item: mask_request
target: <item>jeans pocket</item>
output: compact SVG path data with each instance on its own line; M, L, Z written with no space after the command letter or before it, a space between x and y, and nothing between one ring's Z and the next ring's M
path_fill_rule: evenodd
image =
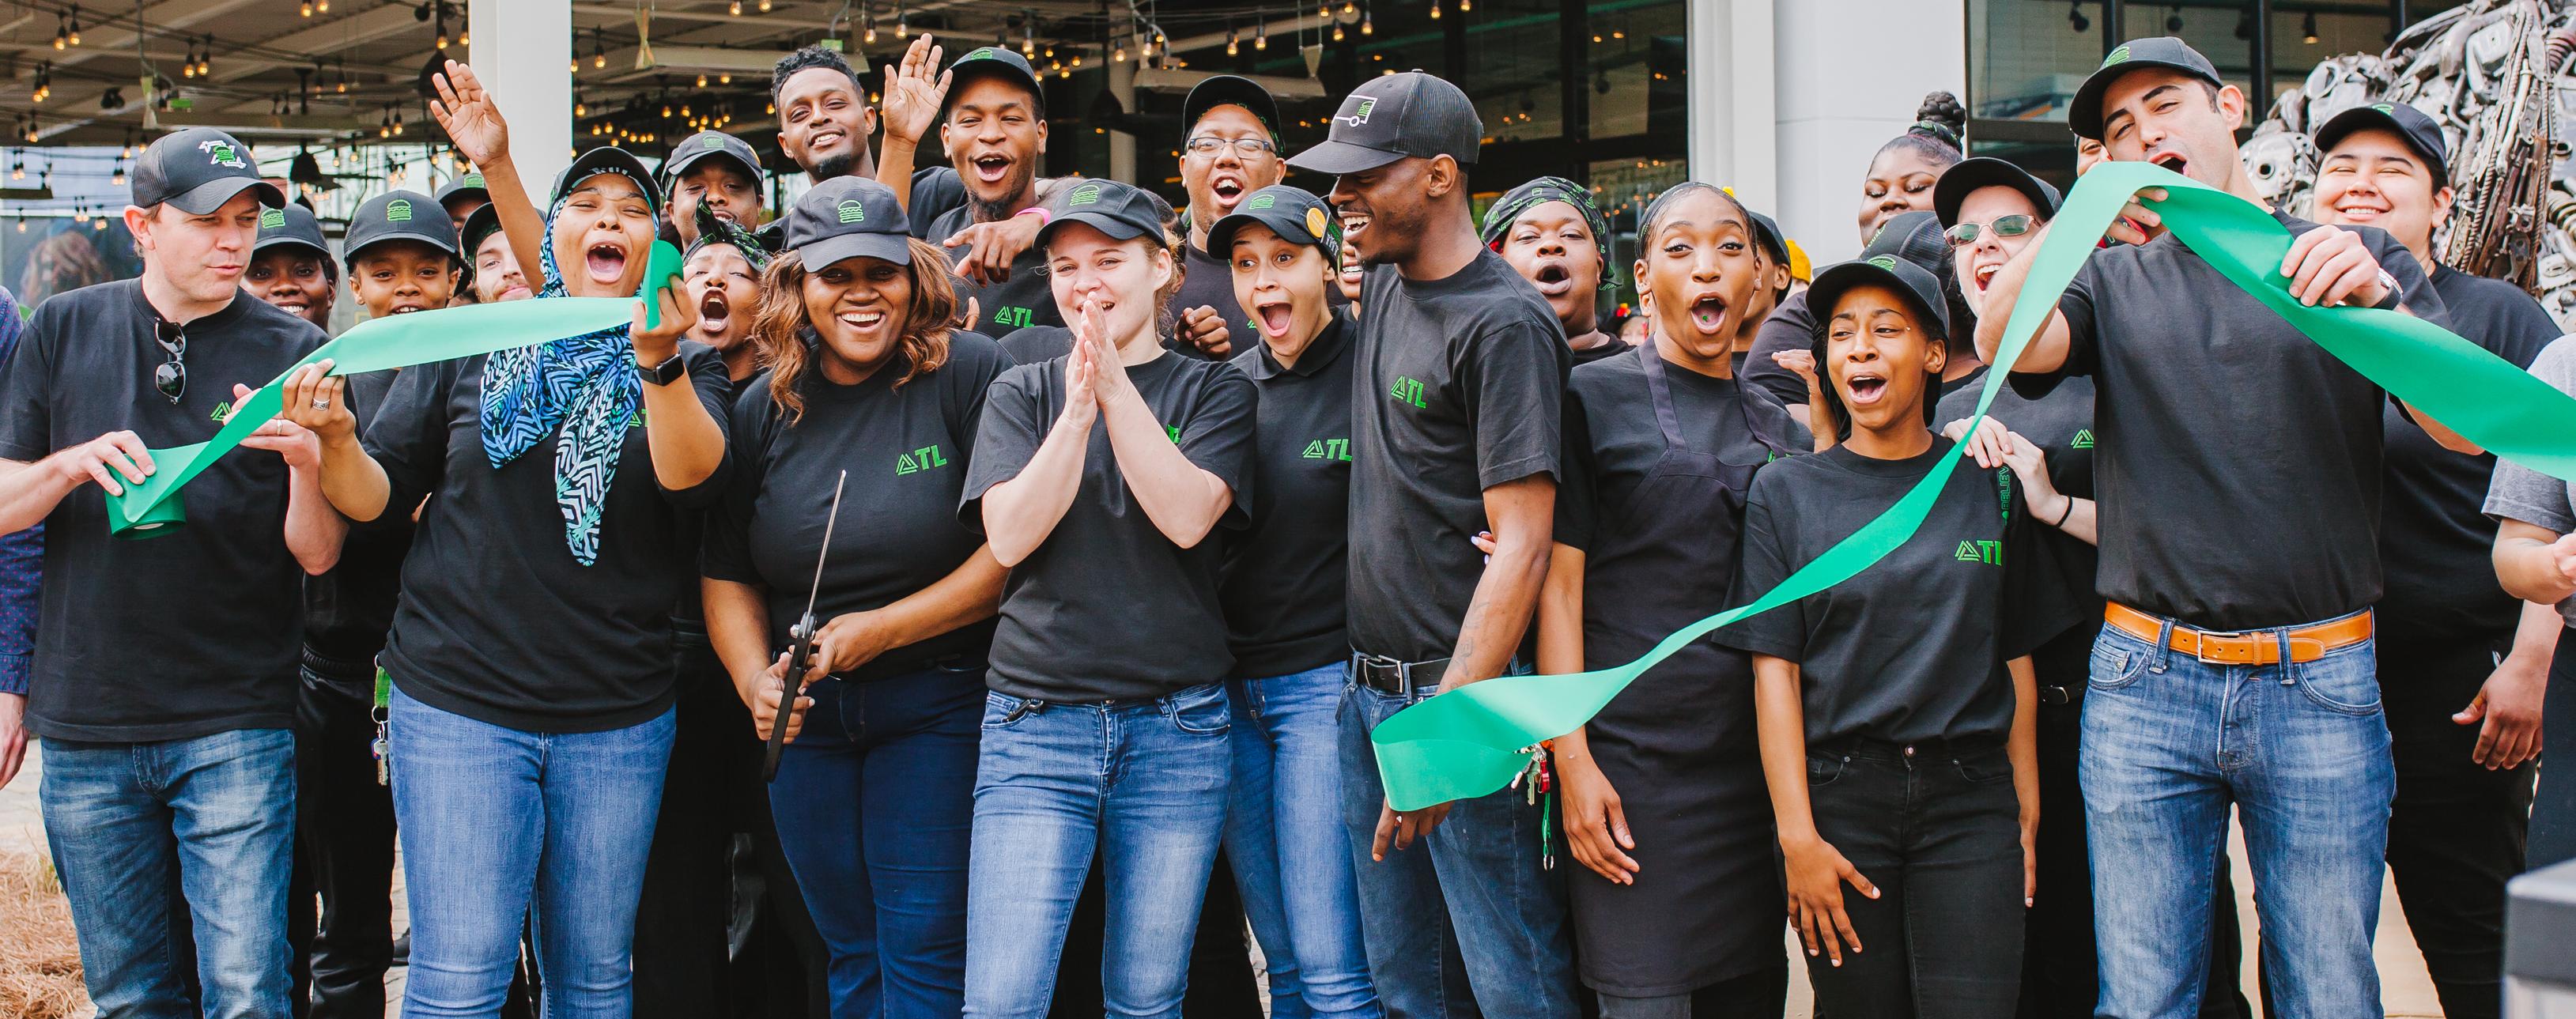
M1218 683L1191 688L1172 695L1165 700L1165 713L1182 732L1198 735L1223 735L1231 729L1232 720L1224 684Z
M1962 778L1971 784L1986 785L2009 782L2014 776L2009 755L2001 748L1964 755L1955 759L1953 763Z
M2330 652L2315 660L2290 666L2295 683L2310 701L2333 712L2357 716L2376 715L2382 710L2382 696L2377 673L2374 646L2368 642L2353 647Z
M1811 789L1827 786L1840 779L1846 769L1846 761L1842 757L1812 754L1807 759L1807 777Z
M2133 685L2144 674L2153 655L2146 650L2097 642L2091 654L2087 684L2094 690L2114 691Z
M983 731L996 731L1007 730L1017 726L1036 710L1035 702L997 692L988 691L981 726Z

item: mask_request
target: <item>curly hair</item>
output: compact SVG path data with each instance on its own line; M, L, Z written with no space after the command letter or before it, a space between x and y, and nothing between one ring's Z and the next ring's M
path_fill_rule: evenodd
M1934 165L1944 167L1959 162L1964 156L1964 134L1967 118L1966 108L1952 92L1937 89L1927 95L1916 111L1916 122L1902 134L1883 145L1880 152L1901 146L1912 149Z
M769 93L773 103L777 100L786 81L800 71L818 68L836 70L848 76L854 90L864 95L865 91L858 74L842 53L825 48L819 44L809 44L776 61Z
M800 258L780 256L763 275L751 336L761 363L771 370L770 394L775 407L792 425L800 420L806 406L801 387L815 359L807 341L812 329L802 290L808 274ZM911 282L912 297L894 355L902 359L903 369L891 386L897 390L919 376L942 368L947 360L958 300L946 271L922 272L920 267L946 265L942 250L918 239L908 239L912 263L904 269Z

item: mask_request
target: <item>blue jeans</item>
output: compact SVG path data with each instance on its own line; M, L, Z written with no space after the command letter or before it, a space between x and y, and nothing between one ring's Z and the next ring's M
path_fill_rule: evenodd
M1234 778L1224 843L1250 923L1269 966L1270 1019L1305 1019L1309 1016L1382 1016L1367 968L1349 837L1341 821L1342 778L1335 718L1348 667L1337 663L1289 675L1229 681L1226 688L1234 713L1232 736Z
M101 1019L194 1019L201 1013L182 985L183 971L193 968L200 982L205 1019L272 1018L288 1015L290 950L285 935L295 818L294 739L289 729L246 729L160 742L113 743L46 740L39 797L48 844L75 922L85 982ZM189 912L196 947L191 958L171 943L173 871Z
M938 668L862 683L826 680L807 688L814 701L768 792L782 847L831 960L828 977L834 1019L955 1016L962 1008L967 943L965 922L980 712L986 691L983 667L960 670Z
M2209 664L2106 626L2094 645L2083 722L2080 778L2086 802L2090 856L2121 863L2094 870L2096 929L2102 985L2097 1015L2119 1019L2179 1019L2195 1015L2205 983L2214 871L2232 804L2240 810L2259 911L2264 973L2279 1017L2321 1019L2382 1014L2371 943L2379 917L2388 824L2395 783L2390 734L2381 710L2374 642L2364 641L2304 663L2264 666Z
M544 1014L550 1019L622 1019L630 1013L630 953L642 879L675 726L673 711L628 728L586 733L527 732L480 722L414 701L396 685L391 696L389 730L392 784L410 912L412 941L403 1017L497 1016L511 984L523 919L533 914Z
M1523 790L1507 789L1476 799L1455 801L1441 826L1407 851L1390 848L1383 862L1368 859L1385 794L1368 734L1397 711L1432 695L1428 688L1407 699L1355 683L1346 683L1339 714L1344 818L1355 862L1367 957L1385 1013L1402 1019L1488 1016L1494 1019L1561 1019L1578 1014L1568 906L1561 874L1541 869L1541 810L1526 801Z
M1179 1017L1196 923L1224 825L1230 769L1227 702L1222 684L1209 682L1156 700L1098 704L1045 704L999 693L988 693L981 728L967 914L966 1016L1046 1016L1072 911L1096 851L1104 864L1106 929L1101 976L1108 1016Z

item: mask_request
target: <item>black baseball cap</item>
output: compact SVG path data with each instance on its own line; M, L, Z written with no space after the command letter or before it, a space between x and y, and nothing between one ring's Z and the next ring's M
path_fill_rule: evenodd
M168 203L193 216L214 212L244 190L254 189L260 205L273 209L287 204L281 190L262 179L249 148L227 132L200 127L181 130L152 141L135 163L130 193L134 205L145 207Z
M1775 262L1785 265L1790 260L1785 235L1772 218L1747 207L1744 211L1752 219L1758 242L1768 252Z
M911 262L910 238L907 215L890 188L874 180L855 176L844 176L819 183L795 200L783 221L786 246L793 249L807 271L817 271L850 257L870 257L908 266Z
M951 63L949 70L952 80L941 106L939 120L945 121L950 107L963 92L970 81L988 77L999 77L1027 90L1039 112L1043 113L1044 95L1039 78L1024 56L1014 49L1004 46L983 46L969 51Z
M413 241L427 245L461 261L453 222L430 196L407 190L395 190L372 198L360 205L352 215L344 240L343 262L352 268L363 250L376 244L393 241Z
M1036 243L1043 248L1061 228L1070 223L1080 223L1097 229L1118 242L1142 236L1161 237L1164 229L1157 198L1132 185L1110 180L1068 181L1059 187L1060 195L1048 208L1050 218L1036 238Z
M612 173L627 177L639 188L648 204L658 209L662 203L661 191L650 170L633 154L614 146L601 146L582 153L558 175L551 193L551 202L559 202L579 183L599 174Z
M2053 218L2060 204L2060 194L2054 186L2035 177L2008 161L1992 157L1977 157L1964 160L1947 168L1937 180L1934 191L1934 209L1939 223L1945 228L1956 225L1960 206L1971 192L1990 186L2010 187L2020 192L2039 210L2041 220Z
M1279 118L1274 97L1263 87L1247 78L1233 75L1214 75L1203 80L1191 89L1185 98L1182 113L1182 126L1185 134L1193 129L1208 112L1218 106L1235 105L1247 109L1275 139L1278 133Z
M1909 299L1917 316L1934 326L1945 340L1950 330L1949 304L1939 281L1933 274L1900 257L1881 254L1828 266L1817 274L1808 291L1809 307L1817 323L1817 337L1823 336L1839 298L1856 287L1872 284L1889 286Z
M2113 49L2098 68L2083 82L2073 97L2068 112L2068 124L2079 136L2098 140L2103 137L2103 114L2101 110L2103 95L2114 81L2129 72L2145 68L2158 67L2180 71L2203 80L2213 86L2224 85L2212 63L2202 54L2179 38L2165 36L2130 40Z
M461 249L469 254L467 260L471 261L470 253L477 251L488 237L502 229L496 207L488 203L468 216L460 232Z
M1929 211L1915 210L1890 217L1861 252L1862 259L1883 255L1893 256L1936 276L1950 260L1950 250L1937 214Z
M471 198L489 202L489 193L484 176L479 171L457 177L441 187L435 194L435 202L443 208L452 209L452 203L459 198Z
M1445 154L1464 166L1475 164L1483 129L1471 100L1456 85L1417 69L1369 80L1346 97L1331 121L1327 140L1289 159L1290 166L1310 172L1332 175L1361 172L1406 158L1431 158Z
M689 136L677 144L663 165L664 178L674 184L695 164L712 157L726 157L736 163L756 188L766 185L766 178L757 153L745 142L735 136L717 130L705 130Z
M301 205L289 203L279 208L263 209L256 239L252 247L254 255L271 247L298 246L310 249L327 263L333 257L314 213Z
M1263 226L1290 243L1324 248L1327 254L1337 255L1338 246L1332 235L1333 213L1324 201L1303 189L1287 185L1271 185L1257 190L1246 196L1233 212L1221 217L1209 226L1206 239L1208 251L1223 260L1236 232L1249 224Z
M2447 146L2440 128L2429 116L2410 104L2382 102L2349 109L2331 118L2315 131L2313 138L2320 160L2354 132L2370 129L2391 130L2429 164L2437 188L2448 185Z

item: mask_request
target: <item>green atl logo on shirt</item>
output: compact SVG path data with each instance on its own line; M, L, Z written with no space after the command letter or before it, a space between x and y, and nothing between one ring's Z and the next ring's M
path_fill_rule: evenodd
M1348 439L1335 438L1311 441L1302 453L1302 457L1308 459L1333 460L1347 462L1351 460Z
M1026 328L1034 325L1032 308L1009 306L1004 306L997 309L993 317L994 324L1016 328Z
M1407 404L1418 409L1427 409L1427 403L1424 396L1424 386L1421 381L1400 375L1391 386L1390 396L1397 402Z
M639 405L629 422L629 429L648 427L648 421L647 408Z
M2095 447L2095 437L2088 427L2078 431L2070 441L2070 449L2091 449Z
M1166 425L1165 429L1170 440L1177 445L1181 440L1181 427L1177 425Z
M898 476L914 474L923 471L944 466L948 464L938 445L929 446L899 456L896 472Z
M1963 541L1959 543L1953 557L1958 561L2001 566L2003 555L2002 542L1988 540L1986 541Z
M218 404L209 415L210 419L219 424L224 423L232 415L233 405L227 401Z

